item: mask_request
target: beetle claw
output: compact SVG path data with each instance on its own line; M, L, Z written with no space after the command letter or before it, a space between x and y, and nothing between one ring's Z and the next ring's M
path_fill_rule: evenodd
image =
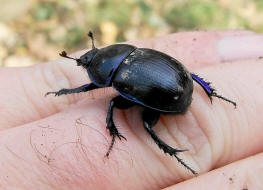
M51 94L55 94L57 92L48 92L44 95L45 97Z
M120 140L122 139L120 138L122 138L127 141L127 140L124 136L119 133L117 135Z
M176 152L183 152L190 151L187 149L182 149L184 150L176 149Z

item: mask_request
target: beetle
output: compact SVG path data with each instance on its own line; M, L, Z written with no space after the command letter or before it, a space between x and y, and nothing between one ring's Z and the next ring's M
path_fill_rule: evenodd
M76 88L70 89L64 89L54 92L47 92L46 95L53 94L57 96L75 93L85 92L100 88L108 87L112 87L117 91L119 95L111 99L106 118L106 129L108 129L112 139L106 155L108 157L113 147L116 137L127 140L118 130L115 125L113 119L113 112L114 108L123 109L127 109L136 105L143 107L142 116L143 126L160 149L174 157L184 166L194 174L198 174L177 156L177 153L185 151L171 147L158 137L152 128L158 121L161 114L183 114L187 110L191 103L193 90L193 81L197 82L204 90L212 102L212 97L216 97L226 101L232 104L236 107L236 102L217 94L210 84L197 75L188 71L184 65L172 57L164 53L152 49L142 48L138 48L132 45L124 44L115 44L99 49L95 47L93 34L90 31L88 35L92 41L92 49L78 58L69 57L65 51L59 54L63 57L75 60L78 66L82 66L87 72L92 82Z

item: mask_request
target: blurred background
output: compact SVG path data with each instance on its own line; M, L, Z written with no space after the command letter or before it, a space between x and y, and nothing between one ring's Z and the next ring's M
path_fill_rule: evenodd
M59 58L58 53L65 49L68 52L72 52L90 47L90 42L86 35L90 29L94 33L97 46L107 45L128 40L143 39L181 31L204 30L233 29L239 29L252 30L258 32L263 32L263 0L158 0L83 0L0 0L0 66L12 67L13 66L26 66L40 63Z

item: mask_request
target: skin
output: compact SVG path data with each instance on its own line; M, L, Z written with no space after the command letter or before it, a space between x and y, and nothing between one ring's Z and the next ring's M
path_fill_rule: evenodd
M127 141L117 139L114 147L108 159L104 157L111 140L108 132L105 128L105 120L109 102L116 94L112 88L101 89L86 93L55 97L51 96L43 97L47 91L56 91L62 88L73 88L90 82L86 73L71 60L61 59L52 62L25 68L0 68L0 75L0 142L0 189L7 189L105 189L159 189L166 188L170 190L175 189L258 189L262 187L263 149L263 122L262 118L263 106L263 84L262 80L263 60L263 48L258 45L263 43L263 36L249 31L211 31L205 32L197 32L181 33L140 41L128 42L139 47L151 48L162 51L174 57L180 61L192 72L197 73L212 83L218 93L237 102L237 108L226 102L215 98L212 105L202 88L195 84L192 103L188 111L183 115L171 115L161 116L160 120L154 128L157 134L171 146L190 150L177 155L198 172L199 176L194 176L173 158L163 153L151 139L143 128L140 115L141 110L138 106L125 111L115 110L114 115L114 120L120 132L126 137ZM84 53L83 51L72 55L77 57Z

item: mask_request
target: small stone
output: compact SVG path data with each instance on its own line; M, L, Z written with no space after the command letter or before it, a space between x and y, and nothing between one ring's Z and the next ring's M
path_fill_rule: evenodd
M30 0L1 0L0 13L0 21L7 21L18 18L25 14L29 9L31 7L32 3Z
M118 29L115 23L109 21L105 21L100 25L100 29L102 33L102 41L105 45L109 45L115 43L117 37L118 31Z
M0 45L0 59L2 59L6 57L7 57L8 53L8 52L6 48Z
M16 42L16 34L5 24L0 22L0 44L6 45L6 46L10 48L14 46Z

